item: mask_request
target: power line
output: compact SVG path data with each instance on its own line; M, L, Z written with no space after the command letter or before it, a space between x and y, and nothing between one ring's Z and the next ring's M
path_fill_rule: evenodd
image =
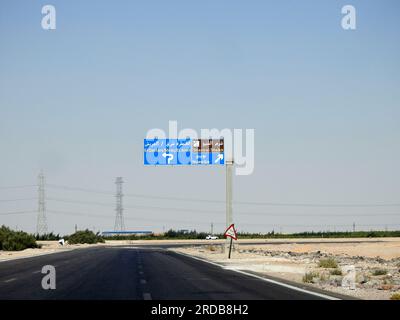
M400 203L384 203L362 204L357 203L349 204L336 204L328 203L330 204L314 203L295 203L273 202L260 202L240 201L236 201L235 204L244 205L271 206L285 206L308 207L391 207L400 206ZM179 197L162 196L158 196L139 194L123 194L126 196L131 197L135 197L153 199L170 200L174 200L190 202L198 202L221 203L226 203L222 200L215 200L195 198ZM62 189L66 190L88 192L93 193L113 195L115 194L111 191L108 191L82 188L51 184L47 184L45 185L51 188ZM34 185L24 185L20 186L6 186L0 187L0 189L11 189L18 188L37 187Z
M304 207L358 207L362 208L367 207L395 207L400 206L400 203L389 203L367 204L325 204L317 203L319 204L305 203L284 203L262 202L246 202L238 201L240 202L235 202L235 204L246 205L269 206L283 206Z
M37 185L22 185L20 186L0 186L0 189L18 189L22 188L37 187Z
M274 224L254 223L240 223L240 225L258 225L265 226L265 225L269 226L290 227L296 227L311 228L326 227L324 228L335 227L347 227L351 228L353 226L350 224L322 224L318 225L298 224L292 224L294 225L286 224ZM359 224L356 226L365 227L388 226L400 226L400 224Z
M87 213L75 212L66 211L52 210L48 210L48 212L56 214L71 215L79 216L83 216L97 218L101 218L110 219L111 215L103 215ZM124 217L124 220L143 221L151 221L160 222L160 220L167 220L171 222L176 222L195 223L202 223L205 221L196 221L198 222L191 220L184 220L170 219L150 218Z
M44 191L45 186L54 189L58 189L91 193L114 196L115 194L111 191L100 190L49 184L45 184L43 173L39 177L39 190L38 224L37 229L41 228L43 234L44 226L47 231L46 211L45 200L60 202L81 204L88 205L95 205L111 207L111 203L84 201L70 199L52 198L45 198ZM283 207L338 208L358 208L399 207L400 203L340 203L300 203L278 202L235 201L235 205ZM235 212L241 217L244 215L261 215L267 217L273 216L312 217L319 217L324 218L368 216L374 217L381 216L400 216L400 213L338 213L331 214L311 213L250 212L242 209ZM155 199L169 201L193 202L206 203L216 203L225 204L225 200L219 200L179 197L149 195L130 193L123 196L147 199ZM224 213L224 210L216 210L185 208L180 208L160 206L133 205L124 207L128 208L146 210L192 212L198 212L206 214L217 214ZM123 224L122 207L122 186L118 190L118 183L117 186L116 227L118 219L118 230L124 228ZM148 217L144 218L126 218L130 220L158 221L163 220L182 223L204 223L204 221L200 221L169 219L165 217L154 219ZM109 215L98 215L83 213L60 211L49 211L55 213L93 217L105 218L110 219ZM328 225L282 225L274 223L269 225L273 226L296 227L306 227L310 228L325 227ZM33 213L35 211L24 211L6 212L0 213L1 216ZM36 198L21 198L19 199L0 199L0 202L14 202L21 201L36 200ZM22 185L20 186L6 186L0 187L0 189L14 189L36 187L35 185ZM262 223L241 223L244 225L267 225ZM378 226L378 224L372 224L368 225L357 225L361 227L374 226ZM347 223L346 225L331 225L335 227L348 227ZM393 226L396 224L382 224L382 226Z
M203 212L218 213L222 213L225 211L211 210L207 210L179 208L170 207L150 206L132 205L130 206L124 205L124 208L139 209L151 209L160 210L173 211L194 212ZM46 200L51 201L69 203L77 204L90 205L109 207L115 206L111 204L98 202L84 201L68 199L52 198L46 198Z
M305 207L361 207L400 207L400 203L369 203L365 204L359 203L352 203L348 204L340 203L329 203L325 204L321 203L297 203L275 202L263 202L241 201L235 201L234 204L241 205L269 206L282 206ZM225 204L224 200L201 199L199 198L177 197L165 196L159 196L139 194L128 193L123 196L129 197L133 197L151 199L156 199L174 201L192 202L211 203L220 203ZM110 191L99 190L91 189L87 189L76 187L63 186L59 185L47 184L47 186L53 188L94 193L103 194L114 195L114 193Z
M18 214L16 215L21 214L34 213L38 212L33 210L31 211L24 211L8 212L4 212L0 213L0 215L11 215Z
M0 199L0 202L9 202L24 201L33 200L37 200L37 198L22 198L18 199Z
M385 212L377 213L336 213L332 214L310 213L282 213L260 212L239 211L235 211L235 213L240 214L256 215L271 216L297 216L302 217L307 216L330 217L328 216L337 217L344 217L367 216L400 216L400 213L383 213ZM125 208L137 209L152 210L175 211L183 212L206 213L224 213L224 210L216 210L184 208L170 207L152 206L148 206L136 205L132 206L126 205ZM110 207L114 207L114 205L105 203L67 199L53 198L46 198L47 201L51 201L76 204L91 205ZM36 200L36 198L27 198L23 199L18 199L0 200L0 202L18 201L31 200Z
M81 188L77 187L73 187L58 185L50 184L46 184L46 186L50 188L67 190L74 191L78 191L90 193L105 194L111 195L115 195L116 194L110 191L105 191L90 189Z
M247 225L276 227L277 226L288 228L315 228L344 227L352 227L348 224L334 224L330 225L324 224L317 225L299 224L278 224L254 223L240 222L240 225L245 226ZM53 210L47 210L47 212L57 214L71 215L80 216L84 216L96 218L102 218L109 219L111 215L104 215L85 213L65 211ZM183 220L163 218L164 221L183 223L201 223L208 224L208 222L204 221ZM383 227L388 226L400 226L400 224L358 224L359 227L375 227L379 226ZM32 213L36 213L36 211L30 211L26 211L6 212L1 212L0 215L14 215ZM137 218L125 217L126 220L151 221L160 221L160 219L142 218ZM215 222L216 225L224 226L224 222Z
M234 212L241 216L242 214L257 215L263 215L266 217L274 216L277 217L281 216L302 217L312 217L317 216L322 218L326 218L333 217L331 218L340 217L363 217L367 216L371 217L380 216L400 216L400 214L394 213L367 214L334 214L330 215L316 214L295 214L281 213L283 214L278 213L270 214L272 213L250 212ZM218 213L223 213L223 211L214 211L198 210L194 210L179 208L160 208L166 210L180 211L187 212L194 212L211 213L209 214ZM148 209L152 209L155 207L149 207L139 206L131 207L125 206L125 208ZM18 211L20 212L15 212L16 214L31 213L37 211ZM0 213L0 215L6 215L13 214L13 212L7 212L3 213ZM47 212L55 212L53 209ZM99 215L99 217L107 217L103 216ZM75 213L73 212L69 212L70 214ZM63 213L68 213L67 211Z
M125 194L125 196L132 197L150 199L156 199L163 200L176 201L191 202L210 203L218 203L225 204L225 201L221 200L202 199L196 198L171 197L165 196L158 196L139 194Z
M269 226L295 227L308 227L312 228L321 227L351 227L351 224L321 224L317 225L301 224L280 224L274 223L276 224L266 223L254 223L240 222L239 225ZM109 219L111 215L102 215L96 214L75 212L54 210L48 210L48 212L59 214L71 215L80 216L84 216L96 218L104 218ZM208 221L199 221L176 219L170 219L167 217L163 217L163 221L177 222L186 223L203 223L208 225ZM147 218L141 218L125 217L126 220L153 221L160 222L160 218L154 219L146 217ZM400 226L400 224L359 224L358 226L362 227L385 226ZM215 222L214 224L220 225L224 225L224 222Z
M235 211L235 213L240 214L256 215L273 216L317 216L319 217L334 216L334 217L341 216L345 217L348 216L400 216L400 213L356 213L338 214L336 213L328 215L319 213L282 213L260 212L239 211ZM177 211L184 212L207 213L223 213L226 211L220 210L216 210L184 208L171 207L151 206L134 205L134 206L125 205L124 208L126 208L152 210ZM88 205L92 205L109 207L113 207L115 205L111 204L97 202L83 201L67 199L53 198L46 198L46 200L51 201L69 203Z
M79 204L88 205L104 206L108 207L112 207L116 206L112 204L98 202L84 201L68 199L52 198L46 198L47 201L51 201L69 203Z
M225 203L224 201L218 200L201 199L187 198L176 197L162 196L158 196L139 194L124 194L124 196L131 197L151 199L169 200L174 201L200 202L219 203ZM51 188L67 190L72 191L78 191L90 193L100 194L115 195L112 191L99 190L82 188L78 187L65 186L61 185L47 184L46 186L50 187Z
M314 213L282 213L260 212L238 211L234 212L238 214L251 215L276 216L297 216L302 217L306 216L331 217L344 217L367 216L400 216L400 213L383 213L385 212L377 213L337 213L326 215L328 214ZM123 206L126 208L138 209L151 210L174 211L184 212L207 213L224 213L224 210L216 210L184 208L171 207L151 206L145 206L139 205L129 206ZM114 205L105 203L67 199L53 198L46 198L47 201L51 201L76 204L91 205L110 207L114 207ZM18 199L0 200L0 202L16 201L31 200L36 200L36 198L27 198L23 199Z

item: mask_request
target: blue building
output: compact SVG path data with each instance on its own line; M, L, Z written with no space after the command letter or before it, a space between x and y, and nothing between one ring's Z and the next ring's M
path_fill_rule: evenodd
M122 235L123 236L135 235L139 236L150 235L154 233L151 231L144 231L138 230L140 231L104 231L102 232L102 236L107 237Z

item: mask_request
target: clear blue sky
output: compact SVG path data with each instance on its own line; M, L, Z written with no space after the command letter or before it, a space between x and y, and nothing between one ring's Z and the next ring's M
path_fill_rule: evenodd
M224 199L224 171L220 168L147 168L142 165L142 141L148 129L168 127L168 120L177 120L181 128L254 128L256 141L255 173L251 176L235 177L235 200L292 203L400 203L400 4L397 0L371 1L235 1L174 1L28 1L2 0L0 9L0 186L35 184L40 169L44 170L48 183L114 191L115 176L125 177L124 192L171 197L192 197L206 199ZM386 225L390 228L400 228L400 207L333 208L286 207L238 205L235 209L235 219L241 231L293 231L330 228L349 229L354 221L365 229ZM196 203L126 197L125 206L143 206L125 210L127 229L193 228L207 231L212 221L220 232L224 225L224 204ZM113 196L99 195L48 189L48 197L108 203L112 206L94 206L48 201L48 210L86 213L90 216L48 213L49 229L63 233L72 232L74 225L102 230L112 229L114 224ZM35 231L36 215L32 214L0 215L0 223ZM57 12L57 30L44 32L41 27L41 7L46 4L55 5ZM357 31L346 31L341 28L341 7L348 3L357 8ZM0 203L0 213L36 209L36 200ZM0 189L0 200L35 197L36 188L28 189ZM203 212L180 212L152 209L148 206L192 208ZM94 218L91 213L106 216Z

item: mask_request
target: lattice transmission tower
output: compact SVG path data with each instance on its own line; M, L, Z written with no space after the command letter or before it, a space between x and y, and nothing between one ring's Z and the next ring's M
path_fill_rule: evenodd
M116 180L116 215L115 222L114 231L118 232L119 231L125 231L124 219L123 214L123 206L122 197L123 199L122 187L123 181L122 177L117 177Z
M38 178L38 208L37 223L36 230L37 234L46 234L48 231L46 212L45 193L45 177L42 171L39 175Z

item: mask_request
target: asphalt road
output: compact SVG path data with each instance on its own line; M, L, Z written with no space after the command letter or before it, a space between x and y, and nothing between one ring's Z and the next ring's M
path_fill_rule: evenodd
M308 293L298 291L233 271L224 269L214 265L159 248L139 247L96 247L9 261L0 263L0 299L123 299L184 300L189 299L212 300L216 299L225 300L245 299L258 300L271 299L296 300L322 298ZM41 272L43 265L53 265L56 269L56 290L42 290L41 281L44 276Z

